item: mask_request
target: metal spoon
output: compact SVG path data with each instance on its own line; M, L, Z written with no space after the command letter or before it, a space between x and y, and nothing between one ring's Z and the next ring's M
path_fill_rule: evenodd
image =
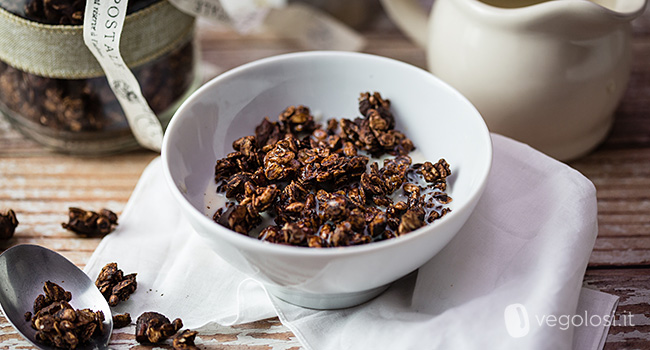
M37 342L35 338L36 331L31 326L31 322L25 320L24 316L27 311L33 311L33 303L37 296L43 293L43 287L46 281L51 281L59 285L72 294L71 306L77 309L89 308L94 311L101 310L105 315L103 336L99 337L92 337L90 341L76 349L107 349L113 327L110 307L91 279L81 270L63 256L51 250L37 245L23 244L7 249L0 257L0 306L4 314L17 331L37 348L44 349L56 349Z

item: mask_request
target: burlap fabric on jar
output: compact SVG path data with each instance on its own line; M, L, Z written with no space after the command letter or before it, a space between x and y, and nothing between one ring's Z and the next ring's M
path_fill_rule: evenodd
M84 43L82 26L86 0L0 0L0 110L21 132L40 143L60 151L77 154L101 154L130 150L138 147L123 111L108 83L101 66ZM120 45L122 57L139 82L143 95L164 128L178 105L200 83L196 70L198 59L197 48L194 39L194 18L178 10L165 0L133 0L129 2Z

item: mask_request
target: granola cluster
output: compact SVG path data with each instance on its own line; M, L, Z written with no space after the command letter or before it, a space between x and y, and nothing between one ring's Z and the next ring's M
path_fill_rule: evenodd
M73 349L86 343L93 337L102 336L104 316L103 311L93 311L89 309L74 309L69 303L72 298L72 294L53 282L46 281L43 288L44 294L39 295L34 302L33 308L34 314L27 312L25 318L36 331L35 339L40 343L60 348Z
M444 206L452 200L446 193L447 186L446 179L452 172L444 158L435 163L427 162L414 164L408 154L415 149L411 140L395 128L395 120L390 108L390 102L376 92L372 94L366 92L359 96L359 110L362 116L354 119L328 120L324 127L317 123L307 106L290 106L279 115L277 122L271 122L267 116L255 129L255 135L245 136L233 142L234 151L215 163L215 181L219 184L217 191L224 194L230 201L214 213L213 220L219 224L244 235L257 234L259 239L268 242L309 247L336 247L362 244L396 237L417 229L445 215L450 209ZM273 218L274 223L263 228L259 233L255 232L267 218ZM370 159L384 157L383 165Z
M62 228L72 231L81 236L88 237L101 237L111 232L117 224L118 217L115 213L107 209L102 209L98 212L91 211L73 207L70 206L68 216L68 223L62 223Z
M156 312L146 312L139 316L136 322L136 327L135 336L137 341L141 343L160 343L177 333L177 331L183 327L182 319L178 318L171 321L165 316Z
M33 304L33 314L30 310L24 314L24 319L36 330L35 341L41 344L63 349L74 349L84 346L91 338L101 337L104 331L105 314L101 311L93 311L89 309L74 309L69 303L73 297L71 293L55 283L48 281L43 286L44 294L38 295ZM137 318L135 328L135 338L139 343L148 344L164 344L170 337L173 350L197 350L195 339L198 332L187 329L177 333L183 326L182 320L177 318L170 322L168 318L158 312L145 312ZM104 266L95 282L96 286L106 299L110 306L116 306L119 302L128 300L130 295L136 290L136 273L124 275L123 271L119 269L116 263L110 263ZM130 313L112 314L113 329L128 327L133 323Z
M118 268L117 263L109 263L103 267L95 282L96 287L97 287L107 301L110 306L117 306L120 301L125 301L129 299L130 295L134 293L137 288L136 273L125 275L122 270Z
M19 223L16 216L15 212L11 209L10 209L4 214L0 212L0 240L7 240L13 237L15 230Z

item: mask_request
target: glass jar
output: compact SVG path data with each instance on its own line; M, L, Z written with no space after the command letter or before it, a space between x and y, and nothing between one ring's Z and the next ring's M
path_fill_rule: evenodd
M33 36L34 46L14 53L11 48L0 46L0 110L16 128L29 137L44 145L66 153L88 155L112 153L134 149L138 147L121 107L94 57L84 45L82 26L86 0L0 0L0 22L20 22L24 26L15 30L23 30ZM130 0L121 43L121 54L140 84L142 94L165 128L178 105L201 83L197 73L198 52L194 38L194 19L172 7L166 0ZM34 60L32 56L43 44L37 31L50 31L54 38L62 31L76 37L74 43L62 40L50 43L58 54ZM153 28L167 23L166 28ZM76 59L87 63L77 65ZM138 32L130 36L129 30ZM139 51L135 55L129 51ZM59 62L69 62L58 66ZM0 36L4 35L0 27Z

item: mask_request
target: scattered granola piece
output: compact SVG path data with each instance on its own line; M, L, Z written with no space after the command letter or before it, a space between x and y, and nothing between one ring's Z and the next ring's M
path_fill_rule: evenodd
M0 213L0 240L7 240L13 237L15 230L19 223L16 217L15 213L11 208L4 214Z
M173 338L173 349L178 350L196 350L199 348L195 344L195 338L198 333L197 331L193 331L186 329Z
M112 262L104 266L101 271L95 282L96 286L108 302L110 306L115 306L119 304L119 302L128 300L131 294L134 293L137 288L136 273L125 275L122 270L118 269L117 263Z
M129 313L125 313L123 314L116 314L112 316L113 322L113 327L114 329L123 328L128 326L133 322Z
M173 321L171 323L168 318L161 314L156 312L146 312L139 316L136 322L135 339L141 343L159 343L164 341L175 334L183 326L182 321L179 317Z
M99 213L92 211L88 211L70 206L69 211L69 223L62 223L63 228L74 232L79 235L87 237L101 237L111 232L117 224L118 217L115 213L107 209L102 209Z

